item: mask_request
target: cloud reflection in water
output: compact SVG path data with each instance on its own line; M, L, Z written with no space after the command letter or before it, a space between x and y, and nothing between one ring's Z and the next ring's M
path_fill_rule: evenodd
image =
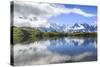
M94 58L96 61L96 47L95 49L96 45L95 47L96 43L96 40L94 39L88 38L84 39L80 38L82 39L72 38L60 38L62 39L52 40L43 40L32 43L25 45L18 44L14 45L14 65L26 65L41 64L46 64L57 63L61 63L69 61L88 61L93 59L91 57L95 56ZM88 59L89 58L91 59Z

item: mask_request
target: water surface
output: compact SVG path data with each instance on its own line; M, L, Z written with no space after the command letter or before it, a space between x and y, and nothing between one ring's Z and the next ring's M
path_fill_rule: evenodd
M25 44L21 43L17 44L14 45L14 65L18 65L16 66L23 65L27 65L42 64L49 64L58 63L73 62L88 61L93 61L97 60L97 44L96 40L97 40L96 38L92 38L90 37L86 38L80 37L81 38L77 37L79 38L75 37L64 37L66 38L50 39L43 39L39 41L36 41L32 43Z

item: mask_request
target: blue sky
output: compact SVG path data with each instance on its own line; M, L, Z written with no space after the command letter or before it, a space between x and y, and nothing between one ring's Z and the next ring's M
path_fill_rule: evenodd
M50 23L65 24L72 25L76 23L84 23L93 24L97 22L97 8L96 6L80 5L65 4L49 3L44 3L28 2L21 2L17 1L19 2L16 1L14 4L14 21L15 25L19 25L17 26L24 24L24 25L28 25L34 27L46 26L49 22ZM19 18L20 16L24 17L28 17L29 19L21 19ZM31 21L30 18L31 19L35 18L34 17L38 19L36 21L34 20Z
M65 4L67 5L63 4L60 4L62 5L66 8L72 9L77 8L83 11L88 14L88 13L91 14L96 15L94 16L86 17L79 14L73 13L65 14L67 13L63 14L63 13L57 16L54 16L48 19L49 22L52 23L65 24L71 25L75 23L85 23L92 24L96 22L97 20L97 7L95 6L91 6L77 5L73 5Z

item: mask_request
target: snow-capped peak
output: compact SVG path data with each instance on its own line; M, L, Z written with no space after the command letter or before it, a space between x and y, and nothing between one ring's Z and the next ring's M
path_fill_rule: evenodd
M84 26L80 24L76 23L71 27L71 28L75 30L82 29L84 29Z
M18 16L20 17L16 16L18 17L14 17L14 26L21 27L32 27L37 28L41 31L46 32L96 32L97 30L97 25L96 24L92 25L94 24L90 25L86 23L80 23L82 24L78 23L73 24L75 25L70 26L66 24L67 25L64 24L50 23L44 18L34 16L28 17Z

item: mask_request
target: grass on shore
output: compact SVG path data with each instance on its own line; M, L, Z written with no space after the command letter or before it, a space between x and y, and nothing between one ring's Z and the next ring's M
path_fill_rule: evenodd
M95 32L89 33L91 32L82 32L84 33L76 32L72 33L58 32L42 32L33 28L27 27L11 27L12 32L11 36L12 34L12 42L13 40L12 44L18 43L22 42L26 40L26 41L29 40L33 42L41 39L45 39L54 38L66 37L70 36L71 37L75 36L73 37L97 37L97 33Z

